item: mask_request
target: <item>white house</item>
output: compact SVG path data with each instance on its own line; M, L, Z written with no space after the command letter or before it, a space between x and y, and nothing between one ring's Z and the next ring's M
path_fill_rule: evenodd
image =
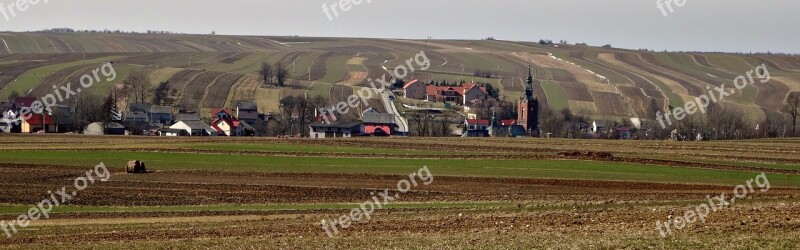
M186 131L186 134L193 136L216 136L219 132L205 123L201 121L179 121L170 127L170 129L177 129Z

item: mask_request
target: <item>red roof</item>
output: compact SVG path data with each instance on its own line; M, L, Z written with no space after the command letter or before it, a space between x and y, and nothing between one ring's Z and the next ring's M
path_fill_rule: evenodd
M405 89L409 87L413 84L418 82L418 80L413 80L407 83L403 86L403 89Z
M488 121L490 120L480 119L482 120L474 119L467 119L467 124L470 125L484 125L488 126L490 122Z
M224 109L213 109L211 114L213 115L211 116L215 116L221 111L222 111L226 112L229 116L233 116L233 112L231 108L226 108Z
M41 125L42 123L42 116L44 115L39 114L31 114L25 121L26 123L34 125ZM45 125L53 125L55 124L51 115L45 115L44 114L45 120L44 118ZM23 114L23 120L25 117L24 116Z
M215 118L215 119L212 123L212 128L213 128L219 132L223 132L223 131L217 124L221 121L227 123L229 127L234 128L239 127L241 123L238 119L232 117L230 118L225 118L223 119L219 118ZM217 113L216 111L215 114Z
M473 83L465 83L460 86L444 86L426 85L426 94L433 96L441 96L443 92L450 90L454 91L460 95L464 96L466 92L470 91L471 89L476 87L477 85ZM482 93L488 94L485 87L479 87Z
M517 123L517 121L513 119L503 119L505 120L501 120L501 125L506 126L516 125Z

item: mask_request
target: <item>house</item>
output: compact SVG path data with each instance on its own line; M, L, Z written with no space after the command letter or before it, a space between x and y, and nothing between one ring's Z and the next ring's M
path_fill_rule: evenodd
M163 128L158 131L158 136L167 136L171 137L178 136L188 136L187 132L186 130L176 129L167 128Z
M75 131L81 129L76 127L74 120L74 114L68 106L62 105L55 105L51 106L52 114L54 121L57 126L57 131Z
M38 132L53 133L57 132L57 127L51 115L43 114L30 114L30 115L22 117L21 130L22 133L36 133Z
M481 119L466 119L465 122L466 128L469 130L487 130L490 125L490 121L489 120Z
M517 120L511 119L504 119L500 121L500 125L505 126L509 126L518 125Z
M489 132L490 122L489 120L481 119L465 119L465 131L462 135L462 137L486 137L490 136Z
M218 134L217 130L213 128L207 124L199 120L187 120L185 121L179 121L173 125L168 128L172 129L181 130L185 131L185 135L190 136L215 136Z
M200 121L201 119L199 115L197 113L193 111L179 110L175 118L176 121Z
M617 139L623 140L627 140L631 139L632 133L632 129L629 127L619 127L614 129L617 136Z
M395 115L393 114L378 113L372 112L365 112L362 119L363 125L363 135L387 136L394 135L396 131L397 126L395 122Z
M126 135L127 133L126 128L121 124L114 122L109 123L107 126L102 122L95 122L86 126L84 130L83 134L88 135Z
M485 87L480 87L473 83L465 83L460 86L444 86L426 85L426 100L432 102L450 102L457 103L464 106L476 100L480 100L489 98L489 95Z
M247 123L248 124L253 124L259 119L259 115L256 103L251 101L239 101L235 110L235 114L238 119Z
M315 122L310 125L310 132L309 136L312 138L332 138L351 137L355 135L359 135L361 130L361 122L333 122L329 124L324 122Z
M168 106L162 106L152 105L149 110L149 118L151 122L151 126L156 127L162 128L166 126L173 124L175 119L172 113L172 107Z
M426 88L427 90L426 84L417 80L414 80L407 83L403 86L404 94L406 98L416 99L423 100L426 98Z
M212 115L214 119L211 124L211 127L215 129L218 133L218 135L225 136L237 136L250 135L254 133L255 129L246 122L240 120L236 117L232 115L233 111L230 109L216 109L212 111ZM258 115L256 112L256 119Z
M134 129L143 130L149 128L151 123L149 113L148 115L149 109L148 107L148 111L132 110L127 113L123 122L125 126Z

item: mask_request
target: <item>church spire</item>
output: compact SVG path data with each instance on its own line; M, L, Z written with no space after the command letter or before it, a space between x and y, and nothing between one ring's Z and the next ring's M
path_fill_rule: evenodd
M526 86L525 93L527 100L532 100L536 97L534 97L533 86L533 79L531 66L529 64L529 72L527 80L527 84Z

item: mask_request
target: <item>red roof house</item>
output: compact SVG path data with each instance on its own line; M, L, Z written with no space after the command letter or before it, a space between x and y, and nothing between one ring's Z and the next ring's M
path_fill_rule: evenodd
M44 132L53 133L57 132L57 126L52 116L50 115L34 114L22 115L22 121L21 132L25 133ZM42 129L46 127L46 130Z
M444 86L426 85L426 97L428 101L455 102L465 106L472 101L478 99L484 99L488 97L488 93L485 87L480 87L473 83L465 83L460 86Z

